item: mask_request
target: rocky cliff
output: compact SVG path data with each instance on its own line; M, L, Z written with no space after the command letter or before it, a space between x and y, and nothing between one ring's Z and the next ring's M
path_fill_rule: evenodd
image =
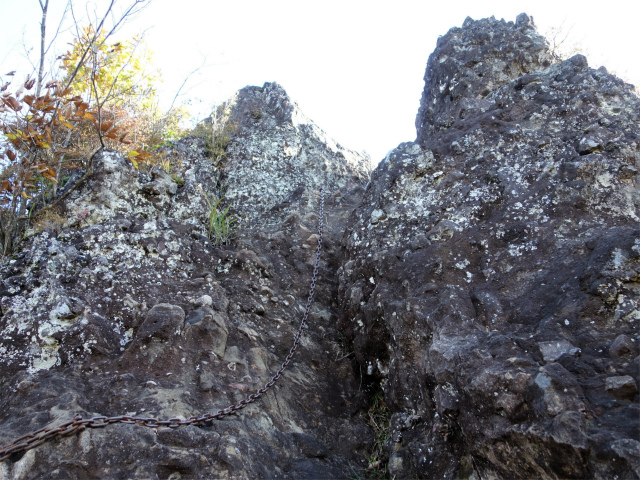
M142 175L120 154L104 150L94 157L92 177L69 196L62 212L65 223L32 235L19 254L2 262L0 362L0 435L2 447L21 435L82 416L128 416L184 419L227 407L261 388L274 375L289 352L307 300L316 250L320 186L325 188L325 230L315 302L298 352L286 373L264 397L238 414L202 427L157 428L120 424L65 437L12 456L0 464L0 478L339 478L359 470L373 437L367 424L356 415L368 401L337 333L337 277L341 238L349 215L359 202L369 177L369 158L340 147L304 116L280 86L268 84L239 91L229 108L238 127L223 166L215 170L205 153L205 140L189 137L164 152L166 157L182 160L184 185L179 186L161 169ZM226 190L225 204L237 218L235 237L229 246L215 247L206 236L207 204L200 188L215 201Z
M185 419L229 406L261 388L277 370L289 351L303 311L313 270L320 186L325 188L325 231L316 294L308 328L288 371L267 394L235 415L205 425L175 428L120 424L88 429L12 455L0 464L0 479L57 478L365 478L370 475L398 478L640 478L638 321L640 317L640 246L638 170L640 166L640 102L630 87L603 69L591 70L582 55L557 63L525 14L514 22L468 19L442 37L428 62L415 140L394 148L369 176L369 158L341 147L312 123L277 84L244 88L223 107L224 121L236 126L220 168L213 168L202 139L189 137L166 150L165 155L182 160L184 185L179 186L160 169L141 175L119 154L103 150L93 158L93 175L67 198L60 213L65 223L29 235L20 252L0 264L0 447L39 428L99 415ZM215 200L221 198L237 218L236 236L229 245L214 246L207 237L208 206L200 188Z
M425 87L417 120L417 141L398 145L374 171L364 199L350 219L344 239L344 257L340 272L341 327L352 342L357 360L380 385L393 415L387 449L390 473L398 478L633 478L640 476L638 321L640 317L640 197L638 171L640 164L640 102L632 88L603 69L591 69L581 54L554 65L545 43L525 14L514 22L469 19L440 38L427 66Z

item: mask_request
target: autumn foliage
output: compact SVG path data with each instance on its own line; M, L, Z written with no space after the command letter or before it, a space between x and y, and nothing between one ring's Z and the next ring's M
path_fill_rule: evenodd
M103 34L89 26L79 32L67 53L59 57L61 76L45 84L38 95L35 91L36 80L28 77L25 81L12 89L13 72L0 78L0 133L4 134L4 141L0 136L0 254L10 254L19 242L32 215L39 210L49 208L60 200L59 187L71 170L80 168L89 173L93 154L101 148L118 149L137 167L154 159L150 147L164 141L168 130L175 128L180 116L174 112L161 114L157 108L154 86L158 73L148 72L151 57L140 51L140 38L109 44Z

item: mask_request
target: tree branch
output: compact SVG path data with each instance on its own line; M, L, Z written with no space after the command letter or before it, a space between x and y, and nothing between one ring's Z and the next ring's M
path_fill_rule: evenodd
M40 5L42 10L41 31L40 44L40 59L38 72L37 76L36 97L39 97L42 85L42 81L44 76L45 48L46 30L46 23L49 1L50 0L45 0L43 5L42 0L39 0Z

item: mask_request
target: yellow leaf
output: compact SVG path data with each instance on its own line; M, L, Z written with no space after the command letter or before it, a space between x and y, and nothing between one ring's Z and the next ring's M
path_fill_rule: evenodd
M136 169L137 171L138 169L138 163L133 157L129 157L129 159L132 163Z
M22 191L21 194L25 199L30 199L33 198L29 195L25 193L27 192Z
M135 151L131 151L127 154L129 158L135 157L139 155L139 153Z

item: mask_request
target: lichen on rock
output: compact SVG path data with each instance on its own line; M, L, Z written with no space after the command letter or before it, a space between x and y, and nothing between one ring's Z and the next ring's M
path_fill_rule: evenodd
M639 216L640 102L631 87L603 69L591 69L581 54L556 63L527 15L514 22L470 19L441 38L427 65L425 87L417 120L417 140L393 149L374 171L362 205L353 214L343 240L345 255L340 272L341 326L354 346L357 360L381 386L392 412L419 416L421 420L403 433L402 441L388 446L389 458L403 457L403 468L390 461L390 473L398 478L441 478L456 475L465 478L605 478L638 475L638 457L623 449L608 450L609 442L635 441L640 432L636 365L616 352L630 351L638 341Z
M148 429L140 425L112 425L56 439L0 462L0 478L288 478L345 478L385 472L396 478L639 478L639 439L640 199L640 102L631 87L603 69L591 69L581 54L561 62L554 60L530 17L522 13L514 22L469 19L440 38L427 66L415 140L395 147L369 176L369 157L340 146L308 119L277 83L241 89L220 110L235 127L225 143L224 159L208 160L206 140L189 136L168 148L184 161L181 187L162 171L141 175L119 153L103 150L93 158L91 175L61 205L65 221L61 228L30 232L20 252L0 261L0 436L7 441L75 417L130 415L183 419L235 404L268 383L289 352L305 307L314 265L320 188L325 189L324 237L308 328L286 373L268 393L238 414L202 427ZM208 202L203 193L223 203L238 221L232 243L215 247L207 237Z
M32 231L19 254L2 260L0 340L0 436L2 445L29 432L70 420L75 415L136 415L183 419L233 405L268 382L288 353L307 300L317 236L319 188L326 187L324 247L310 326L286 375L259 402L244 409L242 413L204 427L150 429L134 425L114 425L102 430L90 429L14 455L1 464L0 478L32 478L59 471L60 478L207 478L342 477L359 468L369 440L364 421L352 418L365 402L348 356L344 356L335 325L337 286L334 274L340 239L348 216L362 196L368 176L368 157L339 147L309 120L294 125L289 117L270 123L282 109L301 116L282 88L269 84L261 89L249 87L240 91L230 112L243 119L242 104L256 92L262 92L263 124L253 120L232 138L225 167L216 169L206 155L205 141L192 136L179 141L164 153L182 158L184 184L179 187L164 171L156 169L149 175L137 171L121 154L103 149L92 160L92 174L62 202L61 209L65 222L59 230ZM240 220L232 244L217 248L207 238L208 207L203 191L215 201L223 197L226 187L226 204ZM287 142L303 150L294 154L287 150ZM256 158L253 170L247 161L247 151Z

